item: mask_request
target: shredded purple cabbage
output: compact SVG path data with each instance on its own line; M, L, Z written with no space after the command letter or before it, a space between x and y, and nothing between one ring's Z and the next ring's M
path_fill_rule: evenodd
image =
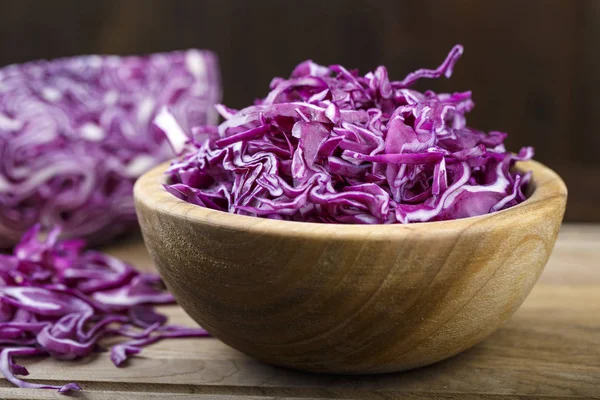
M40 223L45 227L62 226L64 237L84 237L94 243L104 242L136 223L132 190L135 179L148 169L173 155L161 132L152 126L152 120L161 107L167 106L179 124L185 128L200 124L215 123L217 116L212 107L220 98L220 82L217 58L211 51L188 50L145 56L85 56L7 66L0 70L0 249L16 244L21 235L34 224Z
M119 336L131 339L112 347L110 356L115 366L121 366L129 357L138 353L145 346L166 338L209 336L203 328L189 328L166 324L167 318L153 309L153 305L174 303L172 295L163 290L161 280L157 275L141 273L119 259L94 251L83 251L85 243L81 240L59 241L60 229L52 229L43 241L40 237L40 225L36 225L25 234L12 255L0 255L0 372L11 382L20 387L57 389L60 393L82 389L74 382L63 386L44 385L25 382L14 375L29 375L26 368L15 363L14 357L49 355L57 359L68 360L84 357L99 349L98 345L103 338Z
M168 111L160 112L154 123L169 137L175 150L184 154L169 167L167 190L179 198L204 207L239 214L286 220L318 222L364 224L403 223L446 220L481 215L513 206L525 200L524 190L530 179L530 173L521 174L512 168L516 161L531 159L533 148L523 148L517 155L507 152L503 144L506 134L499 132L483 133L466 125L466 114L474 108L470 91L441 95L430 91L422 93L410 88L417 80L450 77L455 63L463 52L462 46L456 45L441 66L434 70L422 69L410 74L402 81L389 81L387 69L381 66L363 76L340 65L320 66L309 60L297 65L289 79L275 78L265 99L239 111L218 104L217 109L225 120L219 127L192 127L192 139L186 138Z

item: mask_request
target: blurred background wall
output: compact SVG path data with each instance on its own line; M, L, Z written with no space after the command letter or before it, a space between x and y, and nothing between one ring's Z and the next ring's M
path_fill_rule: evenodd
M508 148L515 150L524 145L535 145L538 160L548 164L563 176L570 190L566 220L600 222L600 68L600 0L344 0L252 0L0 0L0 66L29 60L93 53L132 54L194 47L211 49L219 54L223 76L224 102L233 107L240 107L266 94L272 76L287 76L298 62L308 58L323 64L338 63L365 71L386 64L393 79L401 79L409 72L420 67L436 67L455 43L463 43L466 52L456 67L452 79L419 85L441 91L473 90L476 107L468 119L471 126L485 130L501 130L509 133Z

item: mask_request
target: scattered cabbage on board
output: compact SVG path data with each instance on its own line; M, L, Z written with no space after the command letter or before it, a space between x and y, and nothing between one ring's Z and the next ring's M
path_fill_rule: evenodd
M135 179L148 169L173 155L162 134L151 123L159 108L166 106L180 125L185 128L203 124L215 123L217 117L213 107L221 98L220 81L217 56L209 51L188 50L142 56L82 56L8 66L0 69L0 249L14 245L25 231L36 223L41 223L44 227L61 226L65 237L86 237L93 243L104 242L136 223L132 189Z
M178 125L167 109L160 112L154 123L166 133L176 151L184 153L169 168L166 189L179 198L204 207L239 214L285 220L334 223L369 224L402 223L447 220L479 215L511 207L525 200L524 192L532 174L516 172L513 167L516 161L531 159L534 149L525 146L517 155L507 152L503 144L506 134L496 131L485 133L466 126L466 114L475 107L469 91L453 93L418 92L410 87L418 80L450 77L455 63L464 51L461 45L453 48L444 62L436 70L422 69L410 74L400 81L390 81L386 67L381 66L363 76L340 65L321 66L309 60L297 65L289 79L273 78L267 97L239 111L218 104L217 110L225 120L219 127L196 126L191 129L191 139L186 135L187 129Z
M75 383L57 386L27 382L15 375L29 375L27 368L16 363L15 358L49 355L56 359L69 360L80 358L103 350L101 341L106 338L115 337L126 338L110 348L110 357L115 366L121 366L131 356L139 353L143 347L164 339L183 337L205 337L209 334L201 328L190 328L166 323L167 317L153 309L155 305L175 303L172 295L164 290L161 279L154 274L140 272L121 260L96 251L84 251L85 242L79 239L59 241L60 229L54 227L43 239L40 234L41 225L36 225L26 233L11 255L0 254L0 372L8 381L22 388L39 388L56 389L63 393L82 389Z

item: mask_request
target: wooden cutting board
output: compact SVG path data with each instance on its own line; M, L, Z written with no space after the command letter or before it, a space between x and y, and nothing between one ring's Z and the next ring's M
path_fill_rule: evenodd
M98 354L76 362L59 362L46 357L24 361L31 374L28 379L36 382L58 384L75 381L85 389L74 397L89 399L238 399L242 398L259 399L355 398L368 399L396 398L421 399L489 399L600 398L600 225L565 225L562 230L553 254L539 282L519 311L498 331L482 343L455 357L431 366L401 373L375 376L352 377L309 374L268 366L252 359L214 339L181 339L160 342L147 348L122 368L114 367L107 354ZM127 260L140 268L150 269L151 261L138 235L105 251ZM65 398L53 391L17 389L5 380L0 380L0 399L32 399ZM192 320L177 306L161 307L173 323L195 326Z

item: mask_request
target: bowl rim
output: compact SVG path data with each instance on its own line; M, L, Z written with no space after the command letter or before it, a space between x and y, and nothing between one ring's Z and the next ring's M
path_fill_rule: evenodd
M492 223L521 218L526 214L533 204L542 203L549 203L558 198L563 199L562 212L564 211L567 195L567 187L559 175L551 169L534 160L517 162L515 167L521 172L532 171L531 183L535 186L533 192L525 201L510 208L482 215L443 221L421 222L406 224L347 224L306 222L270 219L236 214L207 208L181 200L167 191L163 186L166 182L166 171L171 161L164 162L148 171L137 180L134 186L134 199L139 213L139 203L159 213L188 220L190 224L208 224L232 231L240 230L261 235L272 233L278 236L312 237L324 235L350 239L362 239L370 235L404 235L408 232L416 233L435 229L440 231L464 229L480 222L487 221Z

